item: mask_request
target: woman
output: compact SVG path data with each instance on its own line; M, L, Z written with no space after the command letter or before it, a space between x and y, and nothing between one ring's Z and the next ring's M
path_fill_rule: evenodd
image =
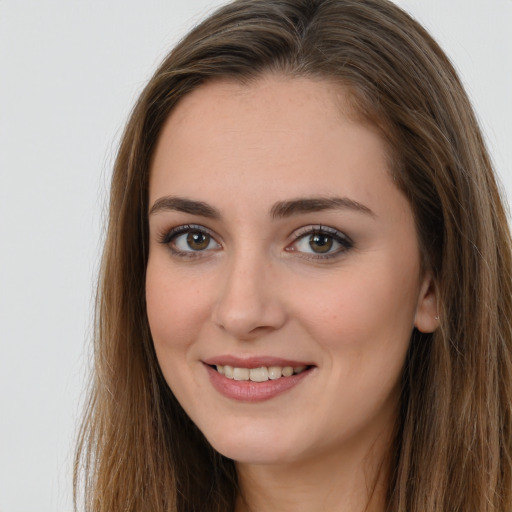
M477 122L455 71L435 42L411 17L386 0L238 0L222 8L190 33L163 62L138 100L121 143L112 182L110 217L98 296L95 377L79 443L75 483L84 469L86 510L217 511L325 510L376 511L505 511L511 509L511 334L512 293L510 237L503 205Z

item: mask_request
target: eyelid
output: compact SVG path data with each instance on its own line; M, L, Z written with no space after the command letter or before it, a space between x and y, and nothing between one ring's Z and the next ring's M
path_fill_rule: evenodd
M167 228L163 229L157 234L157 238L160 243L169 243L172 239L178 235L191 231L196 231L205 233L214 238L216 238L214 234L210 230L204 226L196 224L183 224L171 228Z
M209 229L204 226L196 224L184 224L172 228L163 230L157 234L157 238L158 242L169 247L173 254L189 257L195 257L205 255L201 253L210 253L213 249L206 249L203 251L183 251L171 246L171 242L181 235L191 232L199 232L208 235L220 248L222 245L218 240L218 236Z
M350 237L336 228L318 224L304 226L294 231L290 236L293 240L283 249L288 252L294 252L307 259L317 259L317 260L334 258L345 253L353 247L354 243ZM216 234L206 227L198 224L182 224L169 229L162 230L157 236L158 242L169 247L173 254L184 257L197 257L204 256L212 251L223 247ZM218 245L219 248L194 251L182 250L172 246L171 242L181 235L194 231L206 234ZM294 245L300 240L306 237L318 234L327 235L341 246L336 250L324 253L307 252L298 250Z
M337 229L328 226L320 225L308 225L300 228L292 233L293 241L287 246L286 251L299 253L302 257L310 259L327 259L336 257L342 255L353 247L354 243L350 237ZM342 246L342 248L335 251L323 254L321 253L307 252L299 251L292 246L297 243L297 242L307 236L315 235L313 234L319 234L331 236L334 240Z

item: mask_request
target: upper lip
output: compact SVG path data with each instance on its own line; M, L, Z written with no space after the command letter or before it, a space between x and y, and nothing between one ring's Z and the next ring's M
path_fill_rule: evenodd
M241 357L230 355L219 355L203 360L204 363L208 365L223 366L227 365L239 368L252 368L276 366L284 367L288 366L292 367L311 366L311 363L305 361L301 361L270 356L259 356Z

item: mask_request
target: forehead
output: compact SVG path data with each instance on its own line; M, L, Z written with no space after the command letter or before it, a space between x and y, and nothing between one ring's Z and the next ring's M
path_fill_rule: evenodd
M278 76L266 76L248 84L231 81L214 81L201 86L183 98L164 124L152 162L150 186L151 192L165 181L177 187L195 179L195 191L201 189L205 183L229 174L231 185L242 187L254 180L267 180L275 185L284 181L288 186L292 195L294 184L315 182L318 188L324 182L324 193L328 193L336 174L340 174L342 162L345 169L353 168L356 175L359 168L370 165L375 172L388 173L387 147L375 128L356 119L349 94L341 87L326 81Z
M354 209L344 209L328 217L315 215L308 220L319 224L333 222L344 229L372 234L384 245L391 243L401 246L407 243L417 246L415 222L410 203L391 177L386 144L377 129L344 114L342 90L332 90L330 84L309 80L272 79L244 85L232 82L213 82L196 89L180 103L165 124L156 148L151 168L148 213L160 199L175 198L208 204L217 214L222 226L233 236L237 233L245 238L251 232L259 240L267 239L281 224L271 216L275 205L311 198L332 199L340 198L345 202L357 203L372 212L372 216L357 214ZM179 222L170 214L161 216L162 223Z
M310 108L315 111L319 109L331 111L334 119L337 115L347 115L351 113L355 116L355 111L348 98L354 95L349 94L350 90L330 80L318 78L310 78L273 73L267 73L246 81L241 81L221 78L208 81L183 97L173 111L170 116L177 123L190 116L191 111L198 105L201 110L219 114L225 109L224 101L229 101L238 111L241 115L251 113L253 109L252 101L257 100L259 106L263 109L270 106L278 116L285 112L289 115L297 111L299 107L306 109ZM209 101L215 98L223 103Z

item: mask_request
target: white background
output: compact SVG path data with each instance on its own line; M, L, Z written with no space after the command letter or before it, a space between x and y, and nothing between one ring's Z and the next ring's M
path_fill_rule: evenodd
M100 251L102 218L112 162L122 126L136 97L153 70L174 42L221 1L217 0L112 0L105 2L98 0L0 0L0 451L0 512L71 511L72 449L88 365L93 289ZM473 100L508 197L512 198L512 35L512 0L403 0L398 2L427 26L456 64Z

